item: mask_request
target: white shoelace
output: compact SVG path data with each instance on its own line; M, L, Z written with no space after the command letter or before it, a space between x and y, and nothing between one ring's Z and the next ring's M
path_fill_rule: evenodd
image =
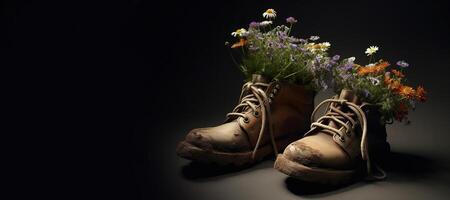
M233 109L233 111L227 114L227 117L236 116L244 118L244 120L248 120L243 112L246 111L247 106L251 108L254 113L257 112L257 107L260 106L261 110L261 118L262 116L261 125L261 129L260 129L257 141L252 153L252 158L254 159L259 146L263 135L265 130L266 121L269 125L269 130L270 138L273 148L275 155L279 154L278 153L274 137L271 116L271 112L269 98L266 94L260 87L268 88L272 84L247 82L247 83L243 85L241 93L239 100L240 103ZM246 91L252 92L245 96L243 96Z
M375 168L379 171L381 175L376 175L372 173L372 168L371 161L369 155L367 133L367 119L364 112L361 108L370 104L364 103L360 106L346 100L340 99L336 99L336 96L335 99L328 99L320 103L314 110L311 116L311 121L315 121L311 125L311 130L304 135L309 134L313 130L319 127L323 129L322 131L330 133L342 141L345 134L351 134L351 131L356 127L356 122L351 116L354 114L350 113L345 113L340 110L332 105L332 103L336 103L343 106L347 106L355 114L362 129L362 134L360 147L362 159L366 161L368 177L366 178L371 179L380 180L386 178L386 174L384 170L379 167L376 163L373 163ZM315 115L319 108L326 104L327 102L328 104L325 115L316 120L314 120ZM341 125L341 128L337 129L328 125L322 123L327 120L331 120L336 123ZM342 121L346 119L346 122Z

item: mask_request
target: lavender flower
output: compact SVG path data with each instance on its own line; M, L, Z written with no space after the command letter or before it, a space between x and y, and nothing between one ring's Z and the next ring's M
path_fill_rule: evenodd
M352 76L350 75L352 74L346 73L341 74L343 73L339 74L339 75L343 80L347 80L348 79Z
M344 65L339 66L340 69L344 71L348 71L352 69L353 67L354 62L353 64L353 62L355 58L353 57L349 58L345 61L347 62L342 64Z
M259 28L260 24L260 23L254 21L250 23L249 26L250 28L254 28L255 29Z
M286 33L287 32L281 31L277 31L277 33L276 33L280 40L283 41L287 39L288 37Z
M293 17L288 17L287 19L286 17L286 22L290 24L293 24L299 22Z
M306 43L308 41L304 39L299 39L299 42L302 43Z
M332 60L336 61L340 59L340 55L336 55L332 57Z
M401 60L396 63L396 64L401 67L404 68L409 67L409 64L406 62L402 60Z
M309 40L314 41L318 40L321 38L318 36L311 36L309 39Z

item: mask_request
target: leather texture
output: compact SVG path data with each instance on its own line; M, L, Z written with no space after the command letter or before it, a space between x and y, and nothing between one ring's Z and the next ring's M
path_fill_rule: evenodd
M200 148L214 151L234 153L254 151L262 126L265 126L259 146L270 145L270 142L268 122L262 122L262 110L261 105L256 105L256 109L252 109L249 105L241 109L242 116L232 116L227 119L225 123L214 127L200 128L194 129L187 134L185 141ZM254 83L266 83L270 85L266 88L260 87L267 95L270 106L270 114L269 118L273 126L272 132L275 140L276 141L282 138L296 136L297 140L308 130L310 121L309 117L313 109L314 92L302 86L284 83L274 82L267 82L263 77L256 75L251 82ZM244 96L250 93L248 91L243 91Z
M320 128L310 131L303 138L288 145L283 153L284 157L290 160L309 167L324 168L328 168L340 170L346 170L353 169L362 163L361 154L361 137L360 124L356 124L347 134L343 134L343 137L327 132ZM386 141L386 130L385 125L381 123L379 114L374 106L364 106L362 109L367 117L367 134L369 138L369 149L372 154L380 154L389 152L389 145ZM338 98L358 105L362 104L357 97L350 91L343 91ZM332 105L353 118L355 121L359 121L347 106L336 105ZM329 126L341 130L344 128L333 121L332 119L323 123Z

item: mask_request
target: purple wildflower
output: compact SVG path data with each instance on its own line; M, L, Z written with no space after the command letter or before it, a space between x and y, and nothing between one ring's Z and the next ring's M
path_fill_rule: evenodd
M338 67L344 71L348 71L352 69L352 65L354 65L349 63L347 64L346 64L342 66Z
M396 64L401 67L404 68L409 67L409 64L406 62L402 60L401 60L396 63Z
M261 23L257 22L254 21L250 23L249 26L250 28L254 28L255 29L259 28L260 24Z
M347 73L343 73L345 74L339 74L342 79L345 80L349 79L351 76L351 74Z
M282 31L277 31L277 33L276 33L280 40L283 41L287 39L288 37L286 33Z
M340 55L336 55L332 57L332 60L336 61L340 59Z
M290 24L293 24L299 22L293 17L288 17L287 19L286 17L286 22Z

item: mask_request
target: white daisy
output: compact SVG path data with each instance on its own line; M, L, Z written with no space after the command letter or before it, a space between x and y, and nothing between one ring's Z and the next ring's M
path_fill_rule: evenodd
M260 24L260 26L264 26L262 27L269 25L273 24L272 23L272 21L262 21Z
M372 83L374 85L379 85L380 84L380 80L376 78L372 77L368 77L368 78Z
M379 49L377 46L370 46L370 47L366 49L365 54L366 52L367 56L370 56L377 52Z
M248 35L248 31L246 29L242 28L237 30L236 31L231 33L232 36L236 37L241 36L239 37L244 37Z
M321 48L325 50L326 50L332 45L328 42L322 42L324 43L320 43Z
M309 39L309 40L314 41L318 40L321 38L318 36L311 36Z
M351 57L346 60L349 62L353 62L357 59L355 57Z
M276 16L276 11L273 9L268 9L263 13L263 17L268 19L275 18Z

